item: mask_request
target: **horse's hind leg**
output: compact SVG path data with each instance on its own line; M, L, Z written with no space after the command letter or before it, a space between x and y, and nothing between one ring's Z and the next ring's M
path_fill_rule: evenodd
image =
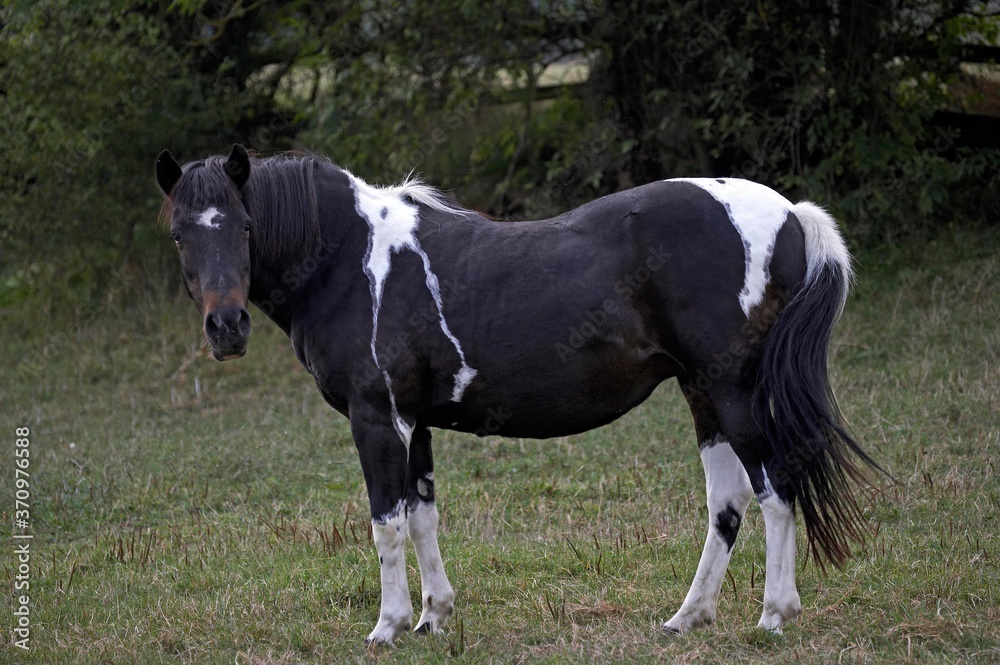
M702 555L691 587L680 609L663 627L671 632L684 633L715 620L718 598L731 555L745 511L753 495L751 483L743 464L722 432L716 410L706 395L687 380L680 380L681 386L693 414L705 476L709 518L708 531Z
M791 502L783 499L770 488L766 488L757 495L765 521L766 541L766 570L763 611L757 627L779 633L784 623L795 618L801 610L801 602L797 591L795 577L795 517Z
M800 613L801 605L795 582L795 522L792 499L780 481L784 473L778 468L770 447L752 415L752 396L743 389L717 384L710 389L721 429L729 439L733 449L743 464L765 520L766 548L766 568L763 613L757 626L780 634L782 624L795 618Z
M415 548L421 579L422 613L414 631L421 633L440 633L453 610L455 596L444 570L437 540L438 514L435 505L431 435L427 428L419 427L413 432L408 463L407 498L409 535Z

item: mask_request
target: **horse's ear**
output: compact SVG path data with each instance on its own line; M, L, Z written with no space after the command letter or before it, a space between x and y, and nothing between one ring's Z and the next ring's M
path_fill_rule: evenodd
M225 163L225 171L237 186L237 189L242 189L249 177L250 173L250 161L248 153L242 145L238 144L234 144L230 154Z
M168 150L164 149L158 156L156 160L156 174L157 182L164 195L169 197L174 186L181 177L182 173L181 167L171 155Z

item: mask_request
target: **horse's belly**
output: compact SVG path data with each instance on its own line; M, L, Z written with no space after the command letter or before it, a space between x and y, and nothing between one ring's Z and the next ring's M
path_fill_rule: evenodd
M575 434L604 425L620 417L645 400L660 382L677 373L678 369L671 359L661 354L642 357L632 349L627 352L599 354L584 358L569 359L559 364L529 364L485 369L478 390L470 390L467 400L444 409L430 419L433 426L475 433L481 436L492 435L533 438L547 438Z

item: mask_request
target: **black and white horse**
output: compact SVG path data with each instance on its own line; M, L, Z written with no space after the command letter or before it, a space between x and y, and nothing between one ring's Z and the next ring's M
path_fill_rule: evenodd
M851 487L871 461L844 429L828 380L827 361L831 330L843 306L851 279L850 258L833 218L810 202L794 204L762 185L738 179L679 179L653 183L607 196L550 220L499 223L448 202L435 190L417 181L377 188L321 158L289 155L254 160L237 144L228 157L215 156L181 166L165 150L156 161L156 174L189 293L200 310L213 354L219 361L244 355L251 327L246 303L253 302L290 337L294 350L331 406L349 418L369 494L374 539L381 565L382 609L368 640L389 643L414 624L404 560L405 539L412 539L420 571L423 609L415 631L439 633L453 610L455 596L439 555L430 428L537 438L571 435L606 424L638 405L664 380L675 376L691 408L706 476L709 522L706 542L690 592L664 628L679 634L714 621L719 593L744 512L755 495L765 516L766 580L760 627L777 632L801 610L795 582L795 503L802 509L811 552L819 561L843 562L865 527Z

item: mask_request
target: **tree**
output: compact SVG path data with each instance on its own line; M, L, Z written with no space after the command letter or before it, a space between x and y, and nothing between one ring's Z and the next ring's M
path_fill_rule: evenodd
M6 0L0 13L0 109L7 120L0 133L0 303L27 298L33 289L71 304L102 302L109 279L170 248L157 240L152 224L159 198L149 173L152 156L167 146L184 161L226 149L235 140L267 153L293 148L316 149L368 179L388 181L417 168L433 183L456 190L462 202L506 218L543 216L624 187L674 175L742 176L770 184L792 197L810 197L832 205L856 241L871 242L904 235L947 218L981 218L997 201L998 150L956 140L931 122L937 109L961 107L957 84L968 90L974 80L959 67L967 43L997 44L997 20L985 4L955 0L885 3L863 0L726 3L719 0L544 0L530 3L476 3L459 0L269 3L251 0ZM549 85L552 69L570 64L588 74L568 84Z

